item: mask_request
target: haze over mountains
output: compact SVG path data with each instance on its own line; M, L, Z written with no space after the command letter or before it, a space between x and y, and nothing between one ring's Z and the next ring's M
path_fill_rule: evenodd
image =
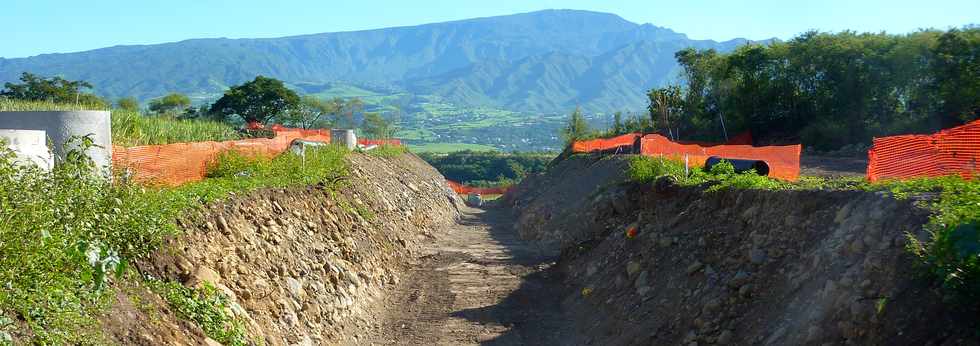
M689 39L683 34L649 24L635 24L612 14L573 10L546 10L537 12L413 26L350 32L327 33L268 39L196 39L156 45L118 46L76 53L48 54L25 58L0 59L0 82L15 81L23 71L89 81L96 86L97 93L110 98L133 96L145 100L176 91L201 97L219 94L227 87L251 79L260 74L281 79L303 91L344 84L378 92L436 96L460 106L485 106L523 112L563 113L578 104L591 111L606 112L616 109L643 109L644 91L674 78L677 67L673 57L675 51L688 46L729 50L747 41L742 39L720 42Z

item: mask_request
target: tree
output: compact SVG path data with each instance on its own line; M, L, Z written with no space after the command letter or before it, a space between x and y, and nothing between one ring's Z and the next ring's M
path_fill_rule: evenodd
M931 67L935 77L934 85L941 100L941 106L939 110L940 124L944 127L954 126L980 117L980 29L968 30L962 30L953 29L939 37L937 46L933 51L935 58Z
M4 84L5 89L0 92L0 96L12 99L34 101L46 101L60 103L68 103L83 104L103 107L108 105L105 100L91 93L82 92L86 89L91 89L92 85L84 81L72 81L57 77L46 78L25 72L20 77L21 84L9 83Z
M342 128L352 128L356 127L356 117L362 113L364 109L364 104L362 100L356 97L343 103L343 112L340 113L335 121L335 126Z
M624 129L622 119L622 112L618 111L617 110L614 114L613 132L617 135L623 134L624 133Z
M343 106L343 101L339 99L335 99L330 101L324 101L312 95L306 95L301 98L297 107L286 113L282 116L281 121L284 125L298 127L305 129L317 127L323 128L331 126L331 120L328 116L337 114Z
M185 95L178 93L171 93L163 97L149 101L149 110L154 113L159 114L165 114L175 116L181 113L190 107L191 102L190 98Z
M362 131L370 138L379 139L386 139L391 137L394 131L394 127L389 121L385 119L378 112L366 112L361 126Z
M137 99L133 97L124 97L117 100L117 108L128 111L139 111L139 103Z
M568 145L575 141L588 137L592 131L583 114L580 107L577 107L570 116L567 123L561 130L561 136L564 141Z
M293 91L289 89L279 80L258 75L254 80L240 85L234 86L225 92L223 96L211 106L211 113L228 116L237 115L247 122L255 122L267 124L274 119L281 117L298 106L300 100L298 95Z
M664 128L672 140L677 139L677 128L671 126L677 124L676 118L682 115L682 93L680 87L676 86L665 86L667 87L653 89L648 92L650 102L648 107L653 123L660 123Z

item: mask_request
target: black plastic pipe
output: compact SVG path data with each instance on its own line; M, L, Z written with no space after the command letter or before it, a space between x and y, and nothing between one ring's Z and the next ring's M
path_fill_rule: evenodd
M763 176L768 176L770 169L768 163L762 160L755 160L739 159L727 158L712 156L706 160L705 166L705 170L710 170L715 165L723 161L728 161L733 165L736 173L742 173L754 169L757 174Z

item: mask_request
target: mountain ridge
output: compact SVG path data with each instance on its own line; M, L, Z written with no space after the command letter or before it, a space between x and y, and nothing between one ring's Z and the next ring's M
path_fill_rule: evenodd
M387 94L431 95L463 107L485 106L520 112L560 114L579 104L593 112L643 109L645 90L673 81L678 69L672 53L685 47L708 48L726 51L755 40L735 39L721 42L689 39L687 35L648 23L636 24L614 14L579 10L547 10L407 26L286 36L274 38L198 38L158 44L114 46L73 53L54 53L14 59L0 58L0 82L16 81L22 71L85 80L95 85L95 92L110 99L132 96L144 101L173 92L187 93L198 102L214 101L227 87L264 74L305 90L320 85L346 84L360 88L391 91Z

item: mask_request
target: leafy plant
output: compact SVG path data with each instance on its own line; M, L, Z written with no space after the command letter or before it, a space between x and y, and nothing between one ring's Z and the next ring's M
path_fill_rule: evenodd
M225 345L238 346L248 345L248 338L245 327L246 323L242 318L233 315L231 305L227 297L212 285L206 282L199 288L190 288L175 282L166 282L149 280L148 285L153 291L162 296L177 313L180 317L194 322L203 329L207 336Z

